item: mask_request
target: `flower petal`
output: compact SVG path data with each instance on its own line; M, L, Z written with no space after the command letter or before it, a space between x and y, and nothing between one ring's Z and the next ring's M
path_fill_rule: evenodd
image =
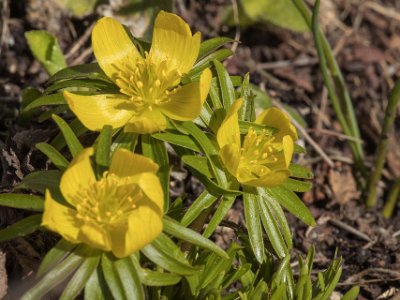
M134 154L134 153L125 149L117 149L113 155L109 171L120 177L132 176L145 172L157 173L159 166L150 159L144 156L138 154Z
M275 141L280 143L285 135L290 135L295 142L298 138L296 129L292 124L288 115L279 109L274 107L272 107L263 111L256 119L256 123L265 125L271 127L275 128L279 131L274 134Z
M80 221L76 217L76 211L72 209L60 204L55 200L52 197L49 191L46 189L45 196L45 204L41 225L52 231L59 233L63 238L72 243L80 243L78 237L79 229L81 225Z
M289 135L287 135L283 137L282 144L283 149L286 168L288 168L292 159L293 154L294 150L294 143L292 137Z
M242 184L252 186L267 187L271 187L278 186L284 182L285 181L286 181L290 174L291 173L287 170L281 170L277 171L274 171L269 173L262 177L244 182L242 182Z
M235 177L237 176L237 171L240 161L240 148L235 144L227 144L220 150L219 154L222 161L224 165L229 172L229 173Z
M133 114L133 110L129 109L130 107L128 100L128 98L123 95L108 94L84 96L75 94L65 91L63 95L70 108L82 123L89 129L93 131L100 131L104 125L110 125L114 128L118 128L124 126Z
M153 202L142 202L130 215L128 221L128 231L122 230L119 232L116 231L111 233L112 245L112 251L115 256L119 258L125 257L141 249L145 246L153 241L162 231L163 226L162 223L162 219L156 209L155 211Z
M201 35L197 32L193 37L189 25L181 18L174 14L163 11L160 11L156 18L155 23L150 54L151 60L158 64L166 60L170 70L176 69L182 73L187 73L193 66L197 58L199 52Z
M139 184L138 185L147 197L149 202L152 202L154 205L154 210L158 211L161 218L163 214L164 199L163 190L161 186L159 178L155 174L146 172L136 176L133 183Z
M99 226L97 226L93 223L89 225L85 224L80 228L79 237L78 237L80 241L90 246L91 247L105 251L110 251L111 249L111 239L109 235L104 229Z
M167 122L165 117L158 108L151 111L147 110L142 113L138 115L133 116L126 125L124 129L125 132L134 132L142 134L151 133L164 130L167 126Z
M200 113L204 102L206 99L210 88L212 75L210 70L206 68L201 75L200 80L201 81L188 84L178 88L177 92L171 95L170 101L160 107L163 113L172 119L182 121L186 121L195 119Z
M240 98L234 102L230 108L217 133L217 141L220 148L222 149L224 145L229 144L234 144L240 147L240 132L238 120L238 112L243 103L243 99Z
M62 193L65 198L71 205L76 206L76 195L81 192L82 188L87 188L91 184L95 182L96 180L89 157L93 155L93 148L86 148L76 157L74 158L69 166L63 174L61 178L60 185L60 189Z
M119 71L128 71L127 66L133 67L138 59L141 60L143 59L130 38L124 27L119 22L112 18L104 17L97 22L93 29L92 36L92 45L94 54L100 66L110 79L114 80Z

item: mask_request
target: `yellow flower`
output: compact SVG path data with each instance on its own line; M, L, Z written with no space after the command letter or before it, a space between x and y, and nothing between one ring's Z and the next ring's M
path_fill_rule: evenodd
M295 127L291 123L289 117L277 108L271 108L266 110L258 116L255 123L278 129L276 133L272 134L264 130L257 132L252 128L249 128L248 132L242 144L241 140L238 119L238 112L243 103L243 99L237 99L229 110L217 133L217 141L220 148L219 154L222 161L227 170L242 184L252 186L271 187L276 186L284 182L290 174L288 168L293 155L294 145L294 141L298 139Z
M113 155L109 171L104 173L103 177L97 180L91 165L90 157L93 153L93 148L87 148L74 159L61 178L60 189L69 206L65 206L54 200L47 189L45 197L45 207L42 220L42 226L59 233L63 238L72 243L84 243L94 248L106 251L111 251L118 258L125 257L142 248L156 238L162 232L163 200L163 192L158 178L155 174L159 166L146 157L121 149L117 150Z
M110 125L116 128L124 127L126 132L149 133L166 129L166 116L172 119L182 121L192 120L198 116L209 91L211 80L211 72L208 68L201 74L199 82L194 82L180 86L182 76L192 68L198 56L200 45L200 33L192 34L188 24L176 15L161 11L156 18L150 52L142 57L122 25L112 18L104 17L97 22L92 33L92 43L94 54L101 68L105 73L119 88L120 93L114 94L103 94L84 96L65 91L64 96L70 108L87 128L94 131L99 131L105 125Z

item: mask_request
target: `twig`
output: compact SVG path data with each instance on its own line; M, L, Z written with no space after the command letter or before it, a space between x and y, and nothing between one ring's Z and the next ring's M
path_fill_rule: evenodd
M343 285L354 284L357 279L361 278L366 274L370 275L374 273L383 273L392 276L392 277L388 279L388 278L383 279L383 278L378 279L374 279L377 280L384 281L400 279L400 272L395 270L380 268L368 268L348 278L342 283L340 284ZM374 282L372 278L371 280L367 280L364 282ZM379 274L379 277L382 277L381 274Z
M233 16L235 24L235 31L236 29L235 36L235 41L232 45L231 50L233 54L236 52L239 43L240 37L240 23L239 18L238 5L236 0L231 0L233 12ZM233 56L234 55L230 56L233 57Z
M360 231L341 221L333 219L329 219L329 222L338 227L351 233L368 242L371 242L371 239L365 234Z
M9 5L8 0L3 0L1 11L1 18L2 20L1 25L0 44L0 54L1 56L3 46L7 37L8 33L8 24L10 11L9 10Z
M75 65L80 64L85 62L85 61L92 53L93 52L91 47L85 49L78 57L71 62L71 65Z
M321 128L322 129L308 129L308 131L313 132L319 133L327 135L339 137L337 138L347 140L358 142L362 144L364 143L363 141L351 136L346 135L335 131Z
M258 66L259 68L267 70L270 69L284 68L291 67L297 67L308 66L313 65L318 63L318 59L307 57L303 57L305 58L300 58L294 61L288 60L284 60L275 62L263 63L259 63Z
M386 108L384 122L377 149L376 156L375 164L372 170L368 184L368 194L366 202L367 206L371 208L375 206L377 199L377 186L382 174L383 167L385 162L388 144L389 142L388 135L393 126L396 115L396 108L400 101L400 80L398 80L390 95L387 107Z
M399 197L400 189L400 178L399 176L393 185L389 193L387 202L386 202L382 211L382 213L385 218L389 218L392 216L394 208Z
M65 56L65 57L67 60L71 58L79 49L83 47L83 46L90 37L93 28L94 26L94 22L85 32L76 42L71 48Z
M371 1L367 1L362 4L362 7L367 7L372 9L380 14L393 19L400 22L400 13L396 12L396 10L392 8L392 9L387 8L382 6L375 2Z
M273 104L277 106L282 110L283 110L290 116L291 120L291 121L294 125L301 133L306 141L316 150L328 165L332 168L334 167L334 163L333 162L329 157L322 149L312 138L307 132L307 130L302 126L293 118L290 115L280 103L275 100L273 100Z

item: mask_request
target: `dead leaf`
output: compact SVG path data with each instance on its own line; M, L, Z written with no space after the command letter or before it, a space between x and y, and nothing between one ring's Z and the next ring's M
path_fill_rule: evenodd
M345 204L350 201L359 198L361 192L357 190L356 183L349 167L346 167L339 171L331 169L329 172L329 182L334 195L337 201L341 204Z

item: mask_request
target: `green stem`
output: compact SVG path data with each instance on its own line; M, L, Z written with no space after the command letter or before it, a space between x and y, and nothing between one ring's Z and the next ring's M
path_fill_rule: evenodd
M383 210L382 211L383 216L388 219L389 218L392 216L394 208L398 199L400 192L400 177L398 177L391 189L389 193L388 199L384 206Z
M360 140L360 134L359 129L351 99L341 71L336 61L331 48L325 36L319 29L318 20L319 4L319 0L315 2L313 14L311 15L308 9L302 0L292 0L302 14L304 19L312 30L320 62L320 66L326 87L334 109L343 130L345 134L353 137L358 140ZM366 171L363 159L363 151L360 142L354 141L350 141L349 143L357 169L366 175Z
M384 167L389 139L388 140L388 135L393 126L396 114L396 108L399 103L400 99L400 80L398 80L395 85L390 95L388 104L386 108L383 126L382 130L378 144L375 163L371 173L370 178L368 184L368 196L366 202L367 206L371 208L375 206L377 199L377 186L382 174L383 167Z

